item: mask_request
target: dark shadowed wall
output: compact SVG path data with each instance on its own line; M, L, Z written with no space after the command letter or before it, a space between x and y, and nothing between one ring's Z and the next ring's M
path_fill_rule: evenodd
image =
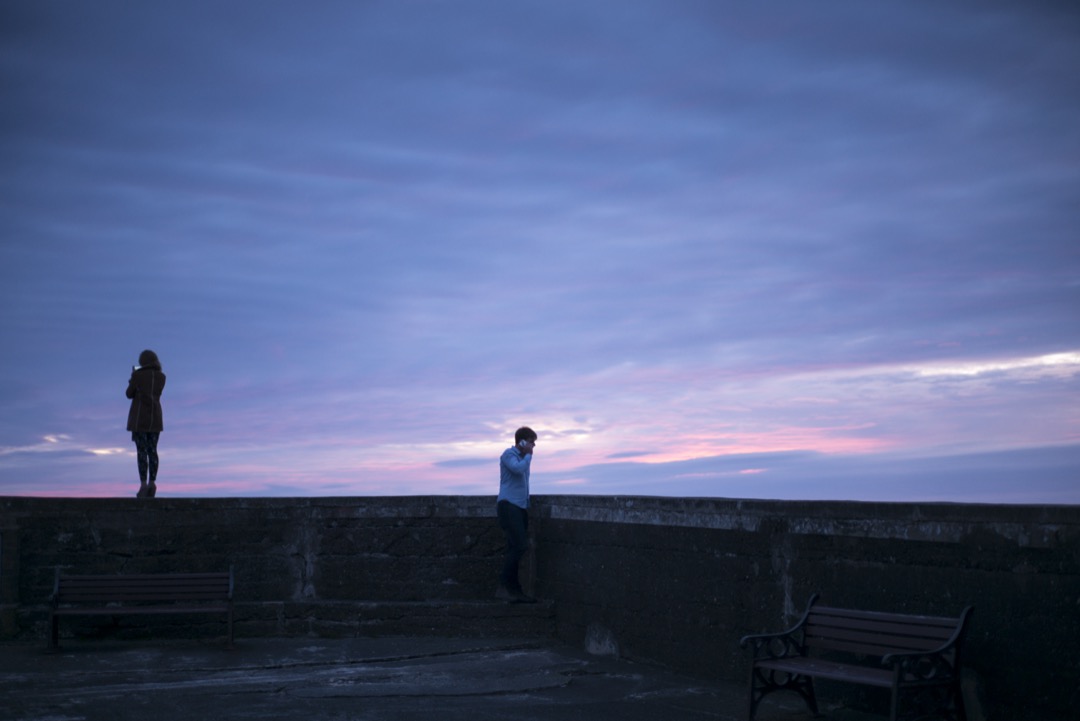
M742 634L781 629L797 618L812 592L831 605L952 616L969 604L976 605L967 648L970 687L987 719L1069 718L1080 702L1080 507L755 501L626 497L535 496L531 517L534 548L525 577L554 614L554 631L564 641L709 677L743 680L748 659L737 643ZM503 545L490 497L383 497L373 498L170 499L166 500L0 498L0 620L5 638L42 639L54 572L105 573L236 569L239 634L500 633L489 605ZM515 627L547 634L546 612L521 610Z
M540 511L537 576L542 594L558 599L558 635L567 641L601 645L629 657L658 660L685 672L741 679L748 674L748 656L736 643L743 634L782 630L797 620L813 592L829 605L954 617L967 605L975 605L964 662L972 672L968 691L978 695L987 718L1006 720L1075 717L1080 698L1080 507L880 503L753 501L568 496L544 498Z

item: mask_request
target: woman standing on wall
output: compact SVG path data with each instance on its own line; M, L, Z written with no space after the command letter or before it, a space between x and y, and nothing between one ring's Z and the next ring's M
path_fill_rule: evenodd
M163 428L162 409L160 399L166 379L157 356L152 350L144 350L139 357L139 365L133 367L125 395L132 400L126 429L132 433L132 439L136 445L140 487L137 498L152 497L156 496L156 479L159 462L157 448L159 435Z

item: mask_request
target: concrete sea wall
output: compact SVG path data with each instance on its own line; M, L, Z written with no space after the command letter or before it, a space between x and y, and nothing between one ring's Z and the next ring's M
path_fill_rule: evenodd
M160 573L234 569L237 635L244 636L309 633L327 636L445 632L475 635L515 633L553 633L553 603L534 609L498 606L492 618L493 572L502 556L503 536L493 519L494 500L471 497L366 498L120 499L0 498L0 633L13 638L43 635L56 568L66 573ZM211 616L178 619L167 616L155 619L119 617L113 626L92 619L76 627L83 635L125 634L129 626L152 627L157 635L199 633L190 626L217 623Z
M0 633L7 639L44 639L47 602L56 568L73 573L153 572L236 569L237 635L348 635L439 633L451 635L550 634L598 652L657 663L697 676L744 680L748 661L737 642L743 634L780 629L796 619L813 592L831 605L953 616L968 604L975 606L966 652L969 686L983 718L1009 720L1072 717L1080 697L1080 507L765 501L626 497L534 496L530 517L533 546L526 568L527 584L545 601L535 607L494 604L491 599L503 545L490 497L430 497L202 499L80 499L0 498ZM117 618L65 625L65 634L102 636L146 633L147 620ZM192 633L198 630L163 617L153 633ZM834 697L860 693L856 688L826 687L820 693Z
M633 657L659 660L684 672L741 679L749 673L746 654L736 643L743 634L782 630L798 619L811 594L819 592L828 605L954 617L968 604L975 606L966 646L965 666L970 670L970 687L987 718L1005 720L1075 718L1080 698L1080 507L710 500L639 498L549 497L541 503L537 578L543 595L557 599L559 637L596 644Z

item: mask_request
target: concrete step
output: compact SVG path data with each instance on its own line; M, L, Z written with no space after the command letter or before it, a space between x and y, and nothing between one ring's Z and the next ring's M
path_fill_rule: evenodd
M312 635L327 638L391 636L435 636L489 638L520 637L554 637L556 632L555 602L543 599L534 604L511 604L497 599L483 600L436 599L419 601L358 600L354 601L309 601L258 603L238 603L236 609L236 636Z
M539 601L534 604L512 604L499 600L482 601L432 600L415 602L387 601L371 601L359 602L361 636L411 635L429 635L463 637L555 637L555 605L553 601Z

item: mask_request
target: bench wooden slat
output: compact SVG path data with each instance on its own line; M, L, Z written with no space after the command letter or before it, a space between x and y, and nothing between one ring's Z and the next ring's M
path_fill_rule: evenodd
M226 572L185 572L183 573L158 573L136 574L61 574L61 578L67 581L118 581L135 579L148 581L165 580L189 580L203 578L229 578L230 574Z
M943 645L951 637L951 633L944 637L936 636L929 637L913 633L891 632L876 632L872 630L853 628L849 629L835 628L823 629L808 623L806 631L808 644L818 640L825 641L836 640L848 642L870 642L876 645L886 647L893 647L898 650L933 650Z
M96 579L78 578L69 578L61 576L61 583L65 586L75 588L88 586L95 587L122 587L132 585L181 586L207 584L214 585L228 584L228 576L220 577L202 577L187 579L177 577L165 579L141 578L128 578L118 577L114 579L100 578Z
M834 615L811 612L807 622L822 629L833 628L848 628L863 629L870 632L889 633L918 636L928 638L935 638L943 641L948 639L956 628L956 618L950 624L928 623L920 619L905 620L896 618L884 619L845 618Z
M817 639L807 642L808 647L824 651L836 651L854 654L881 657L891 653L905 653L912 650L921 651L926 649L902 649L892 645L877 645L865 642L845 642L837 640L826 640Z
M758 666L788 673L811 675L832 680L843 681L888 688L892 686L893 678L891 670L843 663L808 657L791 657L787 658L760 662Z
M891 624L887 630L880 631L864 628L845 628L833 626L823 627L815 623L812 617L807 621L805 642L808 646L818 648L832 648L858 653L876 654L883 656L890 653L917 651L931 651L942 646L955 631L955 627L947 634L936 633L931 636L921 635L921 631L917 628L905 633Z
M122 594L100 593L92 592L66 595L61 598L60 604L85 603L165 602L172 601L195 601L200 600L213 601L227 598L226 594L191 593L146 592L133 591Z
M188 581L178 580L158 581L148 580L128 579L118 582L73 581L61 578L61 590L76 590L85 588L104 589L121 589L133 587L174 588L202 587L217 588L228 588L229 578L219 579L193 579Z
M170 606L123 606L82 608L64 607L56 609L53 613L58 616L68 616L85 615L89 616L120 615L174 614L195 613L221 613L229 611L229 605Z
M217 599L229 597L229 587L168 587L142 588L135 586L126 586L117 588L96 588L62 589L59 599L60 602L75 602L98 599L111 600L135 600L140 597L149 599L179 597Z
M94 593L103 595L107 594L121 596L126 593L141 592L172 593L198 593L224 595L229 594L229 585L227 581L223 583L211 583L201 582L194 584L142 584L132 583L121 585L85 585L73 586L61 584L60 593L62 597L68 597L80 594Z
M953 617L946 617L858 610L814 605L811 614L822 616L830 616L839 618L875 621L892 621L904 624L913 623L930 626L940 626L955 628L957 619Z
M828 642L833 640L854 643L863 642L886 648L892 648L898 651L915 650L933 650L944 644L950 637L940 638L930 638L919 636L894 633L877 633L861 629L847 629L831 628L824 632L819 628L807 626L807 642L812 644L816 641Z

